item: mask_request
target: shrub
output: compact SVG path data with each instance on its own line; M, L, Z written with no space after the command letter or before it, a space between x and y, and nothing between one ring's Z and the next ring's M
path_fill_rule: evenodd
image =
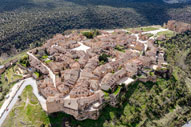
M99 62L103 62L102 61L105 63L108 62L108 57L110 57L106 54L103 54L99 56Z
M121 52L125 52L125 50L123 46L118 45L114 48L117 50Z
M3 101L4 100L4 96L2 94L0 97L0 101Z
M43 57L42 55L42 59L47 59L48 57L48 55L44 55Z
M29 67L30 65L28 58L28 55L25 56L24 56L20 59L19 63L23 66L25 67Z
M118 86L116 90L115 90L113 94L116 95L121 91L119 90L123 87L122 86Z
M40 73L38 72L34 72L34 73L38 79L40 77Z
M81 33L89 39L92 39L96 36L100 34L98 30L93 30L95 31L89 31Z
M89 39L93 39L93 33L91 32L83 32L82 34L88 38Z
M53 61L51 60L46 60L45 63L47 63L47 64Z

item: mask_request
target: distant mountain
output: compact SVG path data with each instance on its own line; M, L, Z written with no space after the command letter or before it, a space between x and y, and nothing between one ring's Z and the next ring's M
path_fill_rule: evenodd
M184 3L191 2L191 0L162 0L166 3L172 4L177 3Z

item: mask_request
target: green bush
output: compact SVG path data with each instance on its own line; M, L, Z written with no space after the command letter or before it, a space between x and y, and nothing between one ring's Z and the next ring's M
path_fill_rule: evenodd
M45 63L49 63L53 61L51 60L46 60Z
M40 77L40 73L38 72L34 72L34 73L37 77L38 79Z
M89 39L92 39L96 36L100 34L98 30L93 30L95 31L89 31L81 33Z
M117 50L121 52L125 52L125 48L122 46L118 45L114 48Z
M108 61L108 57L110 57L106 54L103 54L99 56L99 62L101 62L104 63L102 62L107 63Z
M83 32L82 34L88 38L88 39L92 39L93 37L93 33L91 32Z
M123 87L122 86L118 86L116 90L115 90L113 94L116 95L121 91L119 90Z
M25 56L24 56L20 59L19 63L23 66L25 67L29 67L30 65L28 57L28 55Z
M48 55L44 55L43 57L42 55L42 59L47 59L48 57Z
M1 95L0 97L0 101L3 101L4 99L4 95Z

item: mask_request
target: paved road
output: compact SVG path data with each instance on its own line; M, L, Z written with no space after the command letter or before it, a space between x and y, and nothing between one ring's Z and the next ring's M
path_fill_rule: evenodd
M169 29L159 28L160 29L146 32L142 32L142 34L146 34L150 33L154 35L154 36L158 33L161 32L166 31ZM138 41L144 44L145 48L145 52L147 49L148 45L147 44L148 40L144 41L140 40L139 36L138 35L140 34L131 34L137 37L137 41ZM109 33L113 33L115 31L113 30L104 30ZM123 31L128 32L128 30L124 29L120 29ZM152 37L149 39L155 39L155 37Z
M145 32L142 33L145 34L150 33L155 35L160 32L168 31L168 29L160 28L157 30L156 30Z
M189 121L189 122L182 126L183 127L191 127L191 121Z
M154 40L157 38L153 37L158 34L157 33L165 31L169 30L168 29L160 28L160 29L146 32L142 32L142 34L149 34L149 33L154 34L152 35L154 36L148 39L154 39ZM145 48L145 52L147 50L148 46L147 42L148 44L148 40L144 41L140 40L139 35L140 34L131 34L137 37L137 41L138 41L144 44Z
M14 85L9 94L8 93L9 97L9 98L6 99L2 106L0 110L0 126L1 126L9 113L15 104L18 100L18 96L20 96L21 95L23 91L26 86L31 85L33 88L33 92L35 96L36 96L40 103L42 107L45 111L47 110L46 105L46 100L40 95L39 94L36 82L37 81L32 78L27 78L27 79L20 81Z

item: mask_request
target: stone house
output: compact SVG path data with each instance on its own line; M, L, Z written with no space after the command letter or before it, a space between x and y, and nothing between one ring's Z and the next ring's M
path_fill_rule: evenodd
M130 77L134 77L132 76L137 75L138 67L136 64L132 63L126 63L125 66L125 68L127 72L127 76Z
M41 72L42 73L46 75L48 74L48 71L46 67L41 64L43 63L39 62L41 61L34 58L29 55L29 58L30 66L35 68Z
M116 87L117 84L115 83L122 78L123 78L127 75L126 70L122 69L123 70L120 70L114 73L115 74L109 73L106 75L104 77L101 82L101 89L105 91L109 91L110 90L114 91Z
M48 86L48 87L43 88L45 89L41 88L40 91L40 92L43 96L44 97L46 98L50 96L55 96L53 95L58 94L58 90L57 92L56 88Z
M93 74L94 74L100 78L104 76L106 74L112 71L113 69L111 65L109 64L111 63L106 63L108 64L102 65L96 68L93 72Z
M65 95L69 94L70 90L71 89L67 86L63 84L61 86L60 84L57 88L59 92Z

